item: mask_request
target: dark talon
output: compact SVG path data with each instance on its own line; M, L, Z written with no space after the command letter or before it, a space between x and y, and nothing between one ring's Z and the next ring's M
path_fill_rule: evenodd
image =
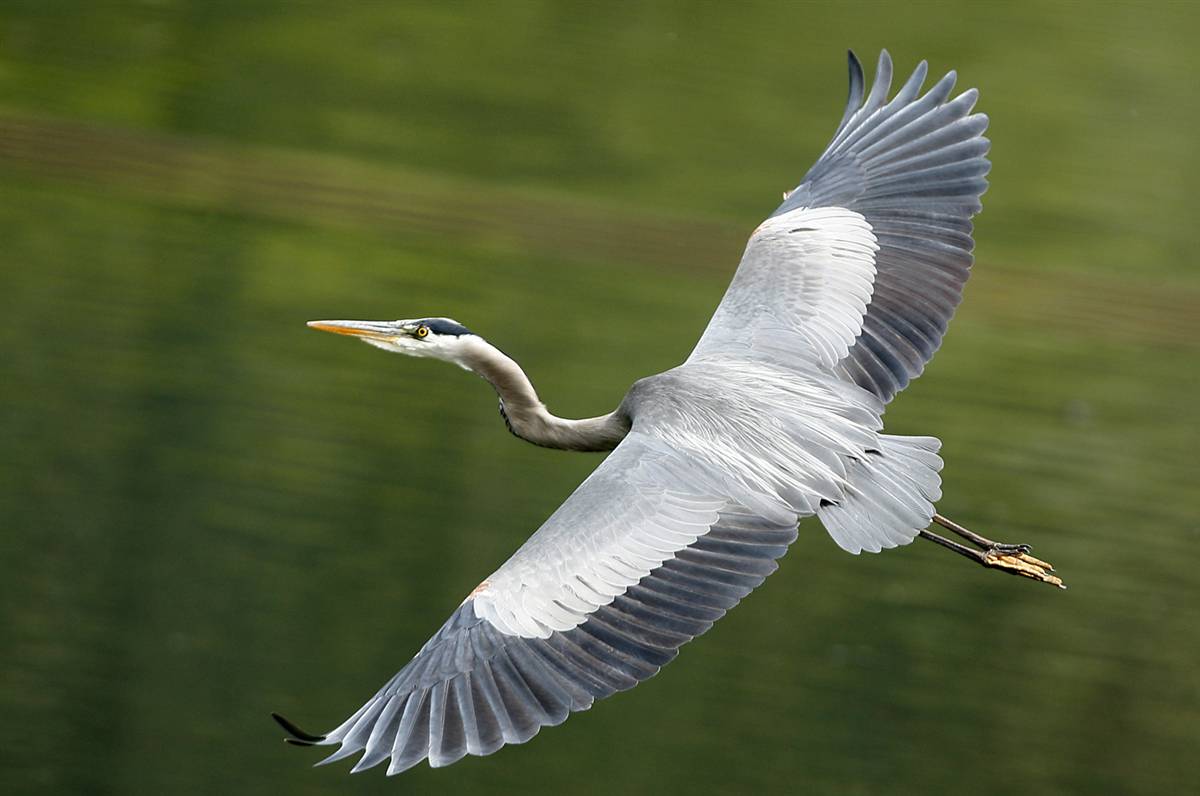
M283 740L294 745L303 746L312 746L324 740L326 736L322 735L314 735L303 730L289 720L277 713L272 712L271 716L285 731L289 733L292 737Z

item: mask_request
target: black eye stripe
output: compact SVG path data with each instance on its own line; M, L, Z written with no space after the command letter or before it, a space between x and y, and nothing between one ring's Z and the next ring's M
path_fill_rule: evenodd
M459 336L472 333L467 328L459 324L443 319L426 319L420 322L432 332L440 335Z

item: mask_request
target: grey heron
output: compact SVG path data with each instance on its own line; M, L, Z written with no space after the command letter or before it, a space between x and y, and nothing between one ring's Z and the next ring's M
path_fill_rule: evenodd
M935 513L942 464L939 439L883 434L884 406L921 371L939 346L973 264L972 216L980 210L989 165L986 115L972 112L978 93L972 88L951 99L954 71L922 93L927 67L924 61L889 101L893 64L884 50L869 95L857 57L849 53L850 96L834 138L803 180L752 234L731 284L690 356L679 367L636 381L614 412L580 420L551 415L521 367L488 341L448 317L389 321L312 321L312 328L352 336L388 351L452 362L483 377L497 391L504 421L515 436L546 448L612 452L511 558L474 588L417 655L344 722L324 735L310 734L275 714L293 744L340 746L323 763L363 752L354 772L388 761L391 775L427 759L434 767L529 740L541 729L652 676L774 571L805 516L816 515L835 543L850 553L876 552L926 538L991 568L1061 586L1050 565L1031 556L1028 546L997 544ZM964 538L966 545L926 530L933 522Z

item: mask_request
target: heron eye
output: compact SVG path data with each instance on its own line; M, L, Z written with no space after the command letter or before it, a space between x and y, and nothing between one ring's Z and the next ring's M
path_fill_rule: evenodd
M416 331L416 336L422 339L428 336L430 329L426 326L419 326Z

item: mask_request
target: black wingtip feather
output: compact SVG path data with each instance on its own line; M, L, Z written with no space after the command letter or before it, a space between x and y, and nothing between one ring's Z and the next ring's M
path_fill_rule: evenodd
M856 110L861 103L865 87L865 74L861 63L853 50L848 50L849 92L848 106L851 106L851 113Z
M283 739L287 742L300 746L311 746L325 740L326 736L322 735L314 735L303 730L289 720L278 713L272 712L271 717L286 731L293 737Z
M306 741L302 741L294 738L284 737L284 742L288 744L306 748L313 747L315 744Z
M865 77L860 61L852 50L848 50L849 89L847 101L843 116L836 131L835 136L842 131L861 104L865 87Z

